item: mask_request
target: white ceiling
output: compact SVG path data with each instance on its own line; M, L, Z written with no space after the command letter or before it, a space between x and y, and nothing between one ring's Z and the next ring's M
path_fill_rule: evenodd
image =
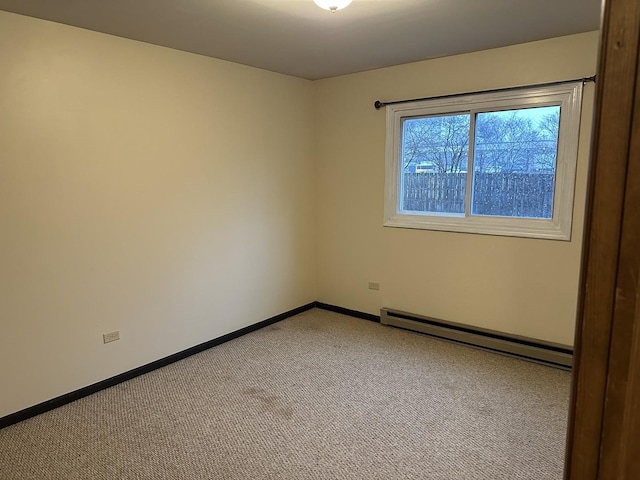
M318 7L310 0L0 0L0 9L231 61L308 79L317 79L449 55L481 50L599 29L601 0L354 0L350 6L333 14Z

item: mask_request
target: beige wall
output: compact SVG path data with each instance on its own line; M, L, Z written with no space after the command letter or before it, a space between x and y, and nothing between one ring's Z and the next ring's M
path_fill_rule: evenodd
M568 344L573 342L585 190L594 84L585 87L572 242L566 242L402 229L382 227L385 150L385 112L373 109L373 101L422 97L540 83L593 75L596 68L598 33L594 32L528 44L421 62L324 80L316 82L316 144L318 211L318 301L376 314L384 306L457 322ZM381 291L368 290L368 281L381 282Z
M11 14L0 12L0 417L104 379L315 300L315 246L312 141L313 83L248 67ZM122 340L103 346L101 333L120 330Z

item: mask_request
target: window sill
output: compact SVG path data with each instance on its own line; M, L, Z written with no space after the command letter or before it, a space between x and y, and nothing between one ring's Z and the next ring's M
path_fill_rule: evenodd
M432 215L393 214L386 217L382 225L386 227L402 228L476 234L517 237L552 240L571 241L571 226L561 225L551 220L523 218L516 219L512 218L490 217L475 216L469 217L459 216L459 217Z

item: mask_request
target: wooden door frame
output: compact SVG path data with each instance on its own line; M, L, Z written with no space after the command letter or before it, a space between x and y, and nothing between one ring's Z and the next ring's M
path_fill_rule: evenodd
M640 85L638 73L640 45L640 0L604 0L596 90L595 113L578 311L576 328L575 357L564 479L571 480L628 480L640 478L640 459L636 452L640 451L640 271Z

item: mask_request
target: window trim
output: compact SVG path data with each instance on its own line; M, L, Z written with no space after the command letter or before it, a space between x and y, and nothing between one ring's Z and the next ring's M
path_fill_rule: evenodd
M549 239L570 241L571 236L580 124L583 82L570 83L429 99L386 106L386 141L384 226L392 227ZM465 214L458 216L450 214L411 214L399 210L401 138L403 118L454 113L470 113L472 127L475 123L475 113L531 107L561 106L555 178L553 214L551 219L541 219L471 215L469 201L471 194L473 167L473 146L470 141Z

